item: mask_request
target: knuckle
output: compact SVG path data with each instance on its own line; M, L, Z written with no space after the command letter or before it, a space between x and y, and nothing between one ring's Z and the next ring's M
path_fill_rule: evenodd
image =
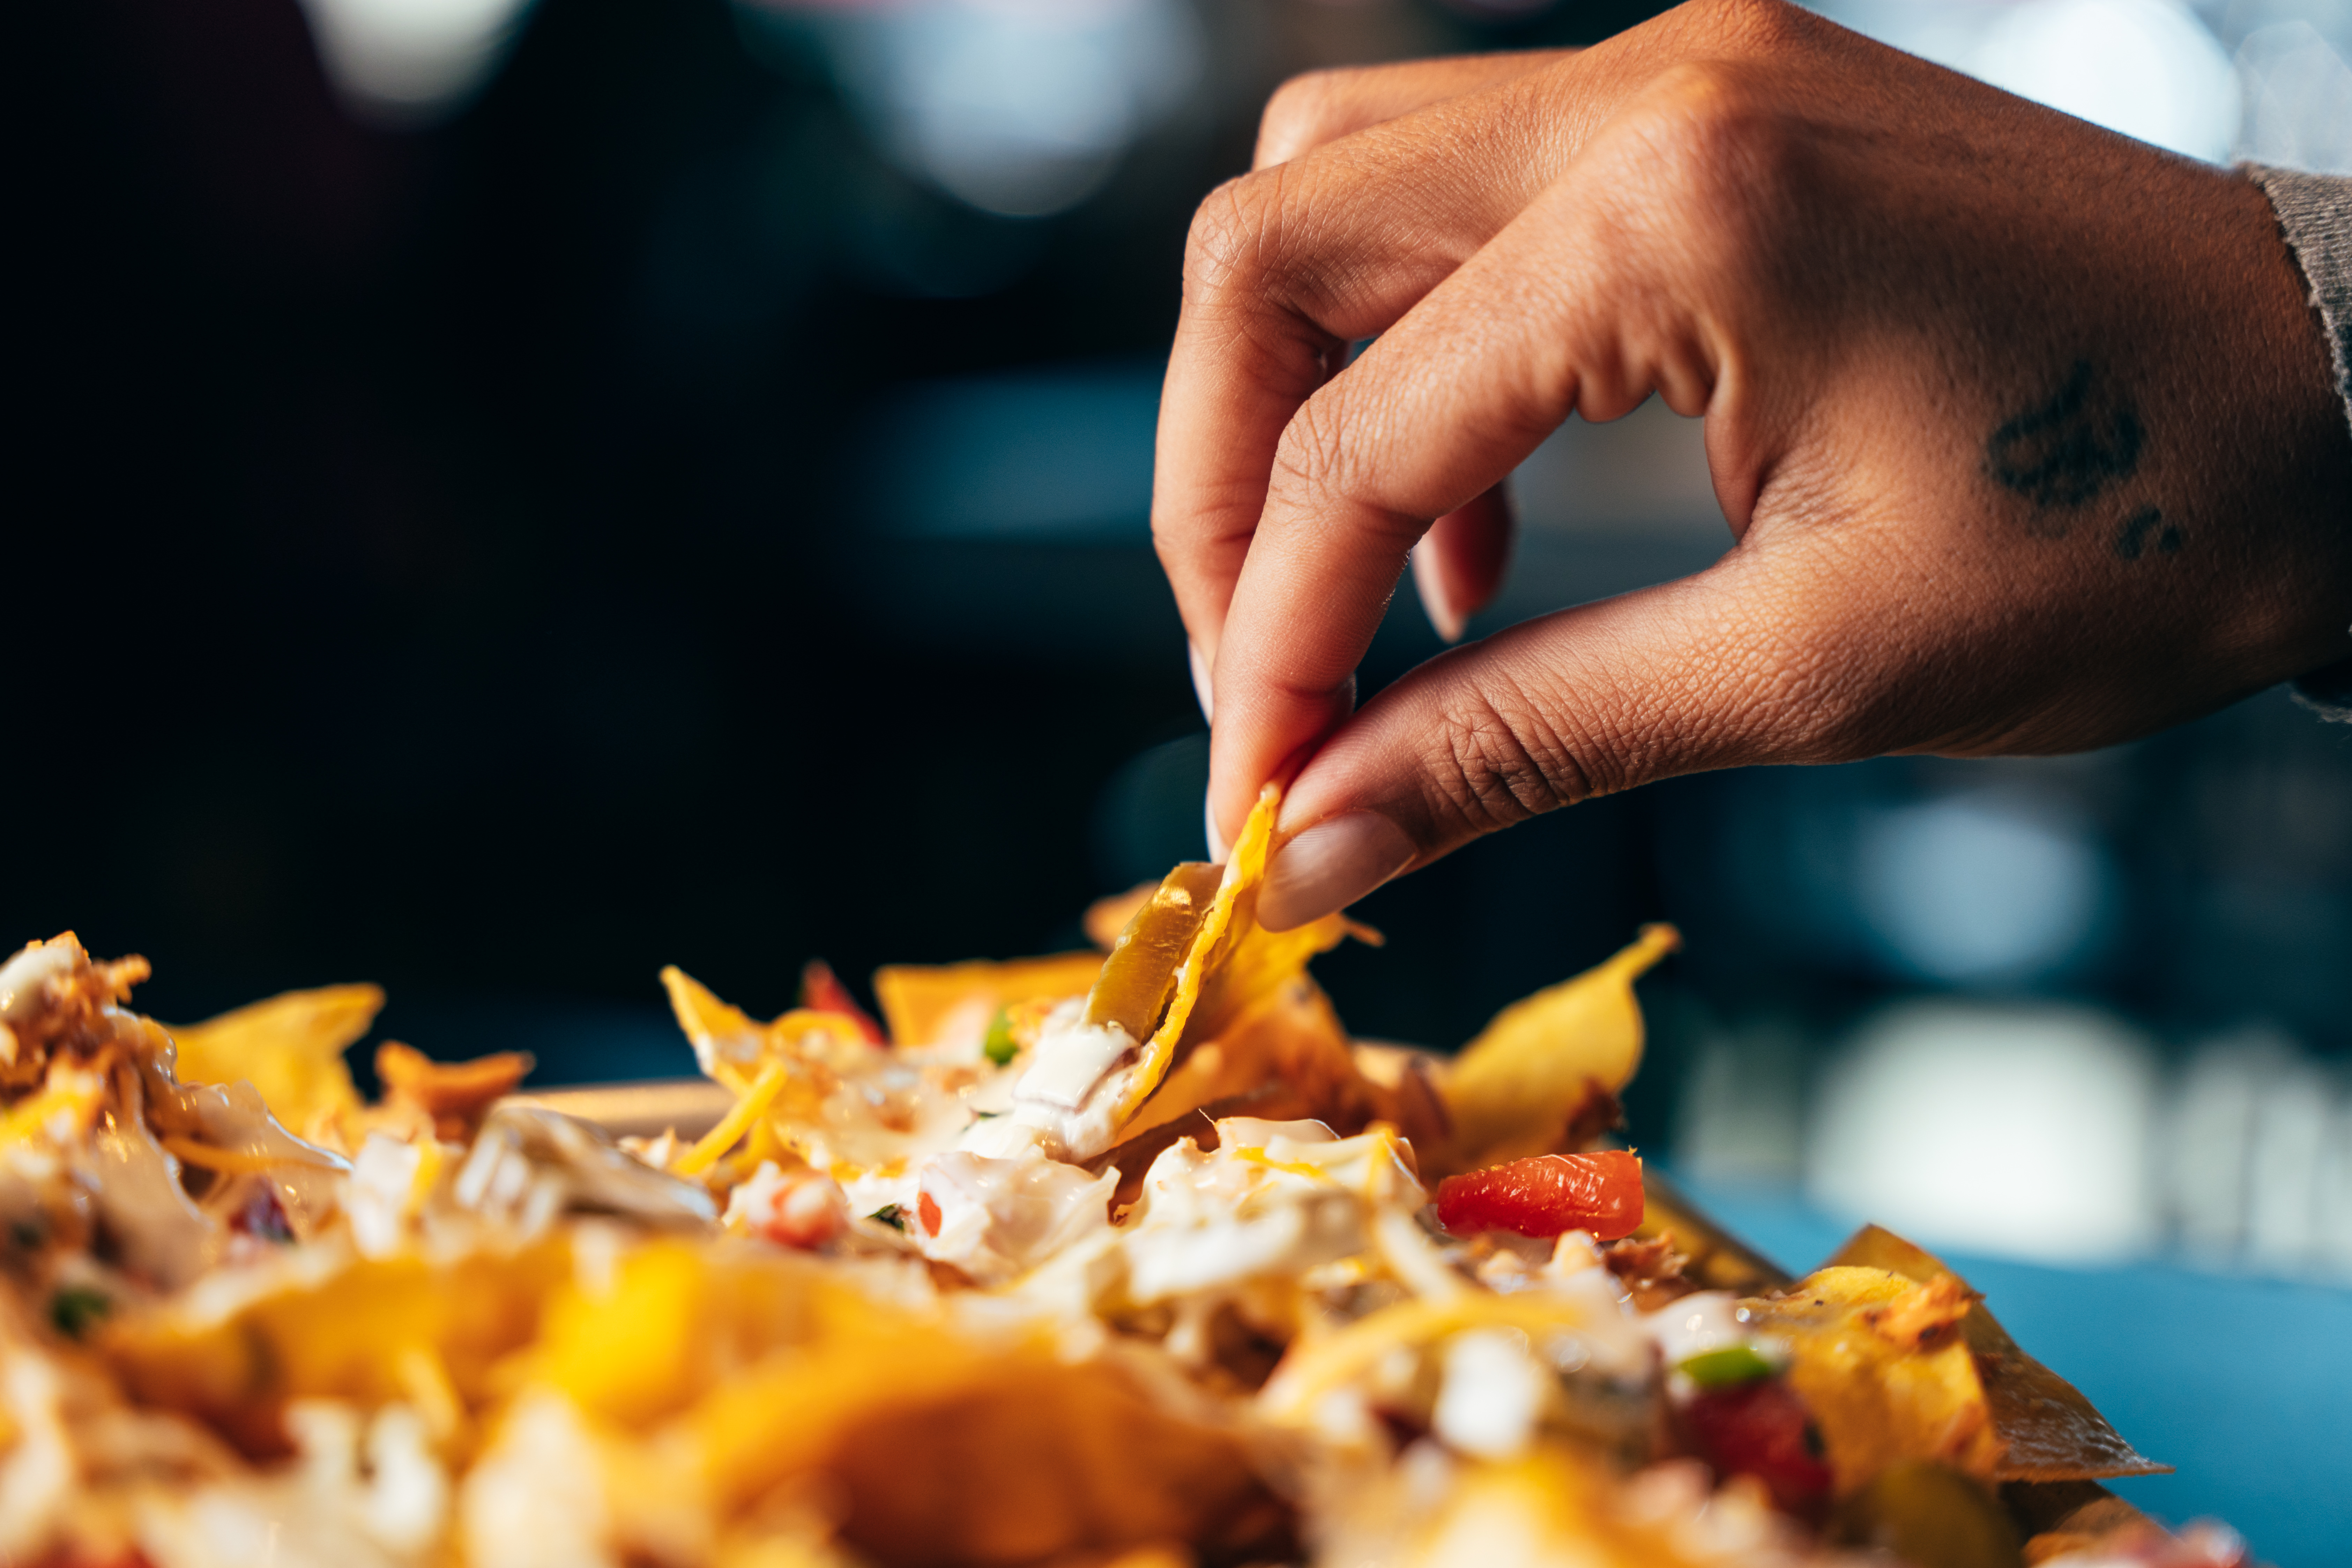
M1294 149L1316 138L1342 109L1361 71L1345 68L1334 68L1306 72L1282 82L1270 98L1260 121L1259 145L1261 149Z
M1667 160L1670 172L1686 180L1699 176L1711 187L1715 176L1772 150L1785 139L1783 116L1769 96L1754 90L1748 71L1736 61L1685 61L1663 73L1646 96L1651 138Z
M1433 804L1480 833L1501 828L1597 793L1592 778L1566 735L1523 688L1506 682L1459 696L1447 705L1435 730L1436 748L1425 771L1439 796Z
M1262 272L1270 221L1263 180L1246 174L1225 182L1209 194L1196 211L1188 232L1182 276L1183 301L1188 305L1206 304L1228 294Z
M1808 206L1810 132L1770 82L1739 61L1685 62L1665 72L1648 89L1635 124L1650 214L1671 214L1671 226L1692 260L1738 274L1752 273L1805 225L1791 220ZM1654 220L1636 216L1637 228Z
M1272 484L1288 499L1309 509L1318 500L1348 489L1349 445L1342 437L1343 420L1334 394L1327 391L1307 398L1286 427L1276 447Z
M1811 19L1801 7L1786 0L1706 0L1697 9L1703 25L1716 40L1756 52L1771 52L1789 47L1807 33Z

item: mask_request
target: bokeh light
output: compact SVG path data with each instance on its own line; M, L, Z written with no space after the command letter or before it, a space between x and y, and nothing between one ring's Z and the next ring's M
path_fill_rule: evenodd
M2230 155L2238 130L2241 93L2231 58L2201 21L2178 0L2033 0L1998 17L1977 44L1968 62L1975 73L1993 84L2120 132L2197 158L2219 163Z
M863 5L745 0L771 19L805 27L816 37L877 143L903 167L983 212L1032 218L1065 211L1098 191L1132 142L1190 99L1205 62L1199 22L1185 0L883 0Z
M405 128L432 124L456 112L487 84L502 61L532 0L302 0L326 71L351 111L365 121Z

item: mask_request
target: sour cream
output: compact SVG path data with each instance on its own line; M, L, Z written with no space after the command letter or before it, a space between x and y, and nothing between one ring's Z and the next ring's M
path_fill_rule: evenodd
M1268 1275L1290 1274L1365 1252L1372 1247L1371 1215L1387 1209L1409 1215L1423 1201L1420 1185L1398 1160L1392 1140L1376 1133L1341 1141L1320 1122L1230 1118L1215 1123L1219 1147L1204 1152L1192 1139L1181 1139L1152 1163L1122 1240L1129 1298L1142 1304L1188 1295Z
M1009 1279L1108 1226L1108 1204L1118 1179L1116 1170L1092 1176L1081 1168L1038 1157L995 1158L954 1150L927 1161L920 1173L915 1218L919 1247L926 1257L951 1264L985 1285Z
M1049 1014L1031 1054L1032 1061L1013 1088L1012 1120L1040 1133L1039 1147L1051 1158L1072 1163L1087 1161L1110 1149L1116 1137L1116 1117L1137 1069L1141 1048L1119 1024L1089 1025L1084 1022L1084 1002L1076 998Z
M1738 1321L1735 1298L1727 1292L1707 1291L1685 1296L1635 1320L1642 1331L1657 1346L1663 1365L1672 1369L1689 1358L1715 1350L1752 1344L1755 1336Z

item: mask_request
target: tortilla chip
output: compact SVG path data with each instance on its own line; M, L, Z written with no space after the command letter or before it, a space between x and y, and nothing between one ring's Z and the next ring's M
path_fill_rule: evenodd
M1717 1224L1650 1163L1643 1163L1644 1211L1643 1222L1633 1234L1635 1240L1666 1240L1684 1257L1683 1275L1705 1289L1754 1294L1788 1285L1794 1277Z
M844 1541L879 1564L1024 1563L1176 1538L1213 1542L1252 1514L1279 1516L1234 1436L1158 1407L1108 1359L1073 1365L1036 1341L999 1347L902 1321L827 1339L821 1348L780 1354L729 1381L683 1421L710 1493L722 1508L743 1509L781 1487L821 1476L845 1496Z
M694 1050L702 1071L740 1095L746 1092L769 1063L784 1058L802 1064L821 1063L837 1050L856 1057L870 1049L854 1020L830 1011L794 1008L762 1025L720 998L674 965L660 972L677 1018Z
M489 1401L491 1363L532 1340L549 1293L571 1276L570 1248L559 1240L508 1253L480 1252L437 1263L415 1255L350 1262L325 1273L296 1278L220 1315L207 1313L201 1297L110 1320L94 1341L100 1353L142 1404L173 1409L203 1420L252 1457L281 1455L289 1449L282 1416L290 1401L333 1397L372 1406L394 1400L452 1399L465 1410L478 1410Z
M387 1105L412 1108L431 1121L436 1137L448 1142L468 1142L493 1103L514 1089L533 1067L535 1059L526 1052L500 1052L459 1062L440 1062L401 1042L386 1041L376 1049L375 1066Z
M373 984L351 984L288 992L196 1024L168 1028L177 1047L176 1077L183 1084L252 1083L279 1123L302 1134L359 1108L360 1101L342 1053L366 1035L385 1001L383 990Z
M1042 1341L955 1334L928 1314L895 1310L827 1279L821 1265L770 1251L719 1255L683 1243L654 1243L630 1252L602 1292L568 1285L550 1302L542 1342L504 1371L517 1387L558 1390L593 1420L643 1436L627 1452L651 1471L676 1466L677 1479L728 1517L758 1512L766 1500L813 1488L839 1500L841 1536L866 1563L918 1568L943 1563L1021 1564L1170 1540L1215 1541L1234 1520L1275 1510L1233 1436L1152 1402L1107 1356L1073 1365Z
M998 1011L1034 1000L1055 1002L1083 995L1092 987L1104 962L1101 952L1080 952L1002 962L972 962L945 965L887 965L875 972L873 986L892 1041L898 1046L925 1046L980 1040Z
M1238 932L1225 957L1206 979L1199 1003L1188 1021L1181 1047L1222 1036L1239 1019L1305 972L1309 962L1350 937L1377 947L1384 942L1379 931L1335 913L1283 932L1269 932L1255 925L1254 918Z
M1637 941L1591 971L1507 1006L1455 1059L1442 1084L1465 1169L1554 1151L1596 1094L1613 1095L1630 1080L1641 1059L1644 1028L1633 982L1680 944L1674 927L1655 923L1644 928Z
M1280 786L1266 784L1234 845L1214 899L1178 970L1174 993L1160 1025L1142 1048L1114 1123L1124 1126L1158 1087L1172 1063L1178 1045L1209 981L1254 928L1256 895L1271 853L1273 833L1281 800Z
M1376 1117L1394 1121L1391 1093L1365 1079L1357 1068L1344 1028L1323 991L1304 973L1295 973L1212 1037L1189 1049L1120 1133L1129 1142L1207 1107L1251 1095L1249 1115L1274 1121L1310 1119L1323 1121L1344 1136L1351 1136Z
M719 1387L735 1370L784 1349L811 1342L824 1333L824 1313L842 1315L851 1310L838 1286L825 1282L819 1266L786 1254L716 1255L686 1240L661 1240L632 1248L603 1290L586 1291L575 1284L557 1292L547 1307L538 1342L501 1373L509 1384L555 1388L591 1416L641 1427L682 1413Z
M1969 1312L1961 1330L1985 1390L1992 1426L2004 1448L1989 1479L1999 1481L2071 1481L2168 1473L2173 1468L2140 1457L2077 1389L2021 1350L1979 1301ZM1831 1266L1853 1266L1886 1270L1916 1281L1950 1273L1940 1259L1874 1224L1855 1233L1830 1260Z
M1948 1273L1924 1283L1880 1268L1832 1266L1815 1272L1778 1296L1743 1301L1754 1327L1789 1341L1794 1357L1786 1375L1815 1419L1840 1495L1855 1491L1900 1461L1929 1459L1986 1481L1996 1479L2002 1442L1992 1426L1984 1387L1958 1327L1972 1298Z
M1502 1568L1506 1565L1543 1564L1559 1568L1691 1568L1694 1564L1796 1560L1782 1549L1759 1544L1775 1537L1765 1505L1741 1493L1721 1493L1710 1500L1704 1490L1668 1471L1657 1472L1641 1504L1631 1506L1594 1453L1560 1442L1542 1442L1509 1460L1459 1462L1458 1479L1433 1509L1396 1486L1400 1498L1386 1505L1395 1542L1384 1559L1406 1568ZM1350 1510L1360 1519L1371 1510L1359 1501Z

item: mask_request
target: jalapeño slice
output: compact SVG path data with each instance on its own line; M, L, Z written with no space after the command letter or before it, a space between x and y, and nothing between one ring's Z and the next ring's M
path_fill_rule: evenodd
M1207 863L1182 863L1171 871L1152 896L1131 919L1116 942L1087 999L1085 1021L1089 1026L1118 1025L1137 1043L1150 1040L1167 1007L1181 966L1213 900L1223 874L1223 867Z

